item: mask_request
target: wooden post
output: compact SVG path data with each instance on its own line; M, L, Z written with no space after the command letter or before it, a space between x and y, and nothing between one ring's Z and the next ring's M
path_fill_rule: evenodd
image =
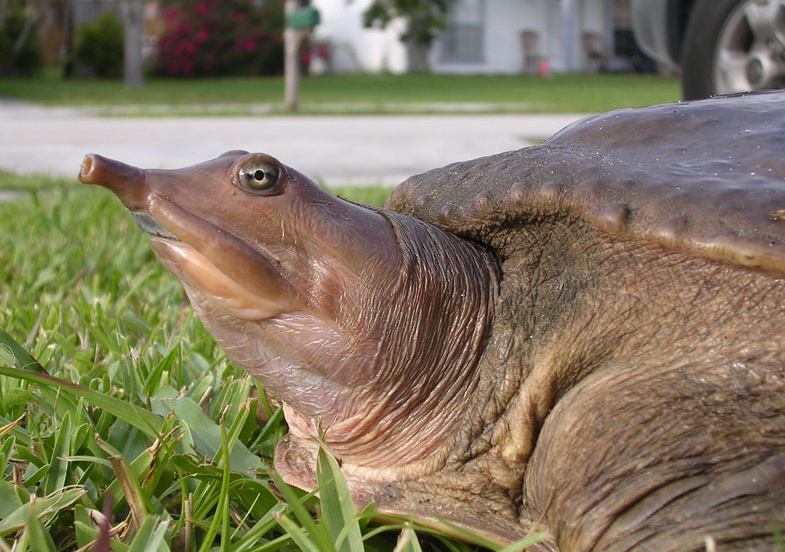
M284 66L285 101L284 106L286 111L296 111L298 107L299 97L299 65L298 54L302 31L298 29L291 28L288 23L288 19L290 15L298 6L297 0L285 0L285 16L286 20L284 34L284 51L285 55Z

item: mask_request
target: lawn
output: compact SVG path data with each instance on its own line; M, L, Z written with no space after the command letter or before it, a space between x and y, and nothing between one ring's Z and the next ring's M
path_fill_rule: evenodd
M474 109L503 112L591 113L624 107L637 107L680 100L680 90L677 78L648 75L556 75L548 79L535 76L381 75L311 76L302 80L301 93L302 111L311 113L362 112L419 112L456 110L455 104L473 104ZM283 83L281 78L149 79L143 89L135 90L125 88L119 80L64 80L48 74L36 79L0 79L0 97L23 100L51 106L73 106L109 109L125 106L120 112L150 114L159 106L167 106L177 114L211 111L218 114L247 112L254 106L280 112L283 95Z
M347 500L338 464L323 454L319 499L286 487L269 468L275 444L286 431L280 411L269 402L260 386L231 364L193 314L178 283L154 258L147 239L111 194L67 180L48 179L43 189L39 179L0 174L0 189L34 190L31 195L0 204L0 474L0 550L45 552L84 550L117 551L261 551L294 550L351 552L393 550L400 535L409 541L398 550L418 551L423 538L430 549L468 552L475 547L437 535L414 534L408 522L368 525L369 512L357 513ZM354 201L381 203L389 190L351 188L343 191ZM331 517L312 516L313 510L338 512Z

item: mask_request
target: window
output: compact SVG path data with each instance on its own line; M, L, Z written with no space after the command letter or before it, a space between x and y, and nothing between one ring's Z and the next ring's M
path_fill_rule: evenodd
M448 15L441 39L441 62L484 62L484 0L458 0L453 6Z

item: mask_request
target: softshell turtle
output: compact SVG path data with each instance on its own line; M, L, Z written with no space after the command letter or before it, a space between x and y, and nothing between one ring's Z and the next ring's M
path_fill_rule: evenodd
M721 550L770 550L773 524L785 529L785 201L785 92L617 111L576 122L541 145L448 166L410 178L396 189L384 210L368 209L328 195L304 176L267 155L233 151L205 163L175 171L142 170L95 155L86 156L79 179L111 188L149 234L157 256L181 281L197 313L228 355L282 401L290 432L277 449L275 465L286 481L305 489L314 488L315 438L319 432L339 460L356 503L430 522L445 520L504 544L539 530L547 537L532 550L702 550L711 541Z

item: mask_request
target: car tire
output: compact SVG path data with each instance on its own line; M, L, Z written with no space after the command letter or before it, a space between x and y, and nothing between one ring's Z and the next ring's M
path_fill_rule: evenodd
M778 87L782 86L781 77L782 69L778 59L782 52L777 53L760 44L768 43L779 49L785 36L785 6L782 7L782 19L778 16L771 22L772 40L754 42L758 37L748 24L747 11L757 0L697 0L691 11L684 36L681 65L682 69L682 87L684 99L698 99L715 95ZM720 53L730 53L734 55L733 73L724 73L719 60ZM780 2L771 0L761 4L772 5L772 10L779 10ZM753 64L762 62L761 73L755 73L757 67ZM755 74L763 74L766 78L755 79ZM732 67L726 63L725 68Z

